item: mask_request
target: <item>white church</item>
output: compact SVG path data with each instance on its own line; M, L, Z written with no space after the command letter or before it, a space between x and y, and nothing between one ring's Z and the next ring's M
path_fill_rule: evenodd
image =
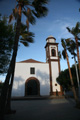
M42 62L31 59L26 60L19 62L16 63L15 70L14 80L12 92L12 96L23 96L21 97L26 96L24 97L29 96L36 96L53 95L61 95L63 94L62 89L62 87L57 83L56 79L59 75L60 71L60 63L58 55L58 43L56 43L56 39L52 36L49 36L46 40L45 51L46 49L46 62Z

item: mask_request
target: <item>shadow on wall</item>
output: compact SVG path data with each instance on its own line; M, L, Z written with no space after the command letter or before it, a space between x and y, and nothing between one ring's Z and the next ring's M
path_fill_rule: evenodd
M24 86L25 83L23 82L25 82L23 78L20 76L19 77L15 77L14 79L12 92L12 96L24 96L24 92L25 88L24 89L25 84Z
M50 91L50 87L49 74L48 74L45 72L43 72L39 70L37 70L36 75L40 82L40 91L41 93L39 94L45 95L49 95Z
M45 72L43 72L39 70L37 70L36 74L36 78L39 80L40 84L40 95L49 95L50 91L50 87L49 74L48 74ZM14 79L12 92L12 96L24 96L25 92L25 81L20 75L19 77L15 77Z

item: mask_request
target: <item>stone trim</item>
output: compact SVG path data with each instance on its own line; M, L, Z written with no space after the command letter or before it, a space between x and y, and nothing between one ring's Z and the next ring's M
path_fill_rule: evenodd
M52 72L51 67L50 54L49 45L48 45L49 57L49 61L48 59L49 65L49 72L50 76L49 74L50 78L50 92L53 92L52 81Z
M54 61L58 62L58 59L50 59L50 61Z
M58 43L46 43L46 44L45 48L50 45L54 45L58 46Z

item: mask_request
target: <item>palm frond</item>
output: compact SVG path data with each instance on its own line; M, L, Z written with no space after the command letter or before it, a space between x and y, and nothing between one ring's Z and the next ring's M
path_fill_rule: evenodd
M67 45L67 46L71 46L70 45L71 38L67 38L66 40L65 38L65 41Z
M37 17L39 18L42 17L46 16L48 12L48 9L44 6L43 5L48 3L48 0L35 0L32 2L32 6L36 9L34 11L33 9L33 14Z
M32 11L30 9L26 12L27 11L23 11L23 14L27 17L29 22L33 25L36 23L35 17L32 15Z
M62 46L65 50L66 48L66 46L65 39L62 38L61 41Z
M29 20L27 18L26 22L27 26L27 30L29 31Z
M20 40L21 43L25 46L29 46L29 43L33 43L34 41L32 37L26 37L22 36Z
M67 32L71 32L70 28L68 27L65 28L69 31Z
M12 13L9 17L9 24L13 19L13 15Z
M48 11L48 9L47 8L43 6L44 7L40 6L37 8L36 9L36 13L38 17L38 18L43 17L45 17L47 15Z
M27 26L25 24L21 23L20 33L24 32L27 28Z
M35 37L33 32L30 32L25 30L21 32L20 35L24 35L23 34L27 36Z
M29 0L18 0L17 2L22 4L22 6L29 5L31 4L31 1Z
M39 6L38 5L48 4L49 0L33 0L32 5L37 6L35 5Z
M18 16L18 10L16 6L14 10L13 8L13 14L15 18L16 20Z
M33 43L34 41L33 37L34 39L34 33L30 32L29 32L25 30L25 31L21 33L20 42L23 43L24 46L27 46L28 43Z
M32 43L34 42L33 38L30 36L26 36L28 35L23 34L20 40L21 40Z
M28 42L20 41L20 43L21 43L25 46L29 46Z
M80 22L77 22L75 28L74 26L71 30L69 27L66 27L69 32L76 37L79 37L80 29Z
M63 58L66 59L65 49L64 51L63 49L62 54Z
M24 40L22 41L33 43L34 41L32 37L22 37L21 40Z
M58 55L61 60L61 52L59 50Z

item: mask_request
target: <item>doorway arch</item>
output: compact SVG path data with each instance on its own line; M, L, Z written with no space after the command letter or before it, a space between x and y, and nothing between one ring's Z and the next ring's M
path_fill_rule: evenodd
M36 95L40 95L40 84L38 79L34 77L31 77L27 79L25 83L25 96L29 96L32 95L32 96Z

